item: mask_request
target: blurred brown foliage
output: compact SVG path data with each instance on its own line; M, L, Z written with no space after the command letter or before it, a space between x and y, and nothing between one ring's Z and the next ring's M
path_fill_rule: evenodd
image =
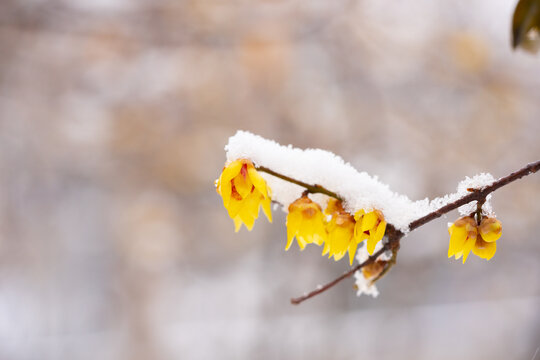
M288 358L330 359L375 357L379 359L520 359L532 357L540 337L540 265L538 177L532 177L495 193L494 207L505 228L496 257L488 263L475 258L464 266L446 260L447 217L404 239L397 265L380 285L380 299L355 298L350 282L300 307L290 307L288 298L342 273L348 265L321 258L317 248L285 252L284 213L274 210L274 225L259 219L253 231L236 233L212 185L224 163L223 145L237 129L249 130L288 145L329 149L413 199L453 192L459 179L485 170L499 176L540 156L540 75L537 58L511 50L508 44L512 4L505 2L391 1L235 1L193 0L179 1L67 0L22 2L10 0L1 2L0 25L0 359L216 359Z

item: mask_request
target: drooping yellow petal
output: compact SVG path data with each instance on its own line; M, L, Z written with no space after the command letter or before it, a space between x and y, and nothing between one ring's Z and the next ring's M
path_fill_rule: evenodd
M292 244L293 239L298 233L298 231L302 221L301 216L298 212L293 211L288 214L286 219L287 235L287 242L285 250L288 250Z
M217 189L223 199L224 206L227 207L229 203L231 195L232 183L233 178L238 175L242 166L242 160L237 160L232 162L224 168L222 173L218 181L218 185Z
M375 212L373 211L372 211L363 216L362 222L362 226L361 231L368 231L372 229L376 224L378 218Z
M351 241L350 242L348 250L350 263L350 266L352 266L354 258L358 245L358 244L355 240Z
M262 207L263 211L270 223L272 223L271 205L271 201L270 197L266 197L263 201L262 199Z
M327 241L327 234L322 213L319 213L314 221L314 224L312 225L313 229L313 243L314 243L320 246L321 245L326 241Z
M364 216L365 212L363 209L358 210L355 214L354 217L354 218L357 224L358 224L363 216Z
M238 175L242 167L243 163L244 160L235 160L225 167L220 177L220 182L221 184L229 182L235 177Z
M489 260L493 257L496 252L497 247L495 241L491 242L487 242L482 239L482 237L478 237L476 241L475 246L472 248L472 252L476 255L487 260Z
M368 253L371 255L372 255L375 249L377 242L374 236L370 236L367 240L367 245L366 243Z
M244 168L243 167L240 173L240 174L233 179L233 183L235 187L237 192L239 193L242 198L246 198L252 191L253 187L253 185L251 181L245 172Z
M259 215L259 194L252 193L241 201L240 210L238 211L238 215L246 226L247 229L251 231L253 227L255 221Z
M467 237L467 232L464 226L460 227L454 225L449 226L450 238L448 252L448 256L449 258L454 255L462 251Z
M471 231L470 231L463 247L463 264L465 263L467 259L469 254L473 248L475 244L476 240L476 233Z
M285 249L287 251L289 250L292 244L294 238L296 234L295 230L291 227L287 226L287 241Z
M375 237L377 242L381 240L384 236L387 224L386 221L382 220L377 226L377 228L375 232Z
M376 244L380 241L381 241L384 235L386 227L386 222L383 220L379 222L379 223L376 227L376 229L371 228L370 233L370 235L367 242L367 249L369 254L372 255L375 250Z
M254 225L256 218L248 214L241 214L240 216L242 221L248 230L251 231Z
M268 194L266 182L263 178L256 170L253 166L254 165L249 166L248 164L248 176L256 190L257 190L262 194L265 199L268 198Z
M250 214L256 219L258 218L259 214L262 197L260 194L252 192L243 201L243 207L241 211L243 211Z
M235 232L238 232L240 230L242 223L242 221L238 215L237 217L233 218L233 219L235 226Z
M307 244L307 243L304 237L297 236L296 238L300 249L302 251L304 250Z
M244 200L237 200L233 198L232 197L227 207L227 209L229 216L233 219L237 216L244 205Z
M323 256L324 256L329 253L330 249L330 245L329 240L330 242L329 238L324 244L323 250L321 254Z
M360 217L360 222L356 222L354 232L354 237L357 243L360 243L365 240L369 238L369 235L361 230L361 221L362 219Z
M232 190L232 185L230 180L225 182L221 180L221 176L217 181L218 184L217 189L218 193L222 196L224 207L228 207L230 201Z

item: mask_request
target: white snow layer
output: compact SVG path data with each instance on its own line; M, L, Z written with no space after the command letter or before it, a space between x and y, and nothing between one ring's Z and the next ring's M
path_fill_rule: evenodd
M225 147L228 162L243 158L249 159L257 166L263 166L281 174L312 185L317 184L336 193L344 199L344 208L352 214L361 209L368 211L378 209L383 213L386 221L406 234L411 222L431 212L468 194L467 188L480 189L493 183L495 179L492 175L483 173L470 178L468 177L459 184L456 192L440 198L412 201L407 196L398 194L390 190L389 186L364 172L359 172L340 157L330 152L319 149L301 149L282 145L245 131L238 131L229 141ZM297 185L285 181L264 172L260 172L270 187L273 200L283 205L285 212L290 203L299 198L305 189ZM324 208L328 200L327 196L320 194L311 194L310 197ZM460 213L467 214L475 210L476 201L459 208ZM486 203L484 210L491 214L491 206Z

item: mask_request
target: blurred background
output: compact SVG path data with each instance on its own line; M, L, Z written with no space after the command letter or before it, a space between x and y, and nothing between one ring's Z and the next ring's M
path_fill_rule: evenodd
M283 251L286 242L285 213L274 210L274 225L260 217L253 231L235 232L213 184L225 162L224 144L240 128L286 144L330 150L415 200L452 192L463 177L488 170L497 178L540 158L540 58L510 48L510 24L515 1L371 0L228 0L136 1L116 0L3 0L0 5L0 360L109 359L533 359L540 346L540 175L531 176L495 192L493 206L504 227L496 256L490 262L471 256L465 265L446 259L448 236L446 224L459 216L456 211L421 228L403 240L397 266L379 283L380 297L356 297L351 279L297 307L288 300L348 270L347 260L336 263L321 257L319 247Z

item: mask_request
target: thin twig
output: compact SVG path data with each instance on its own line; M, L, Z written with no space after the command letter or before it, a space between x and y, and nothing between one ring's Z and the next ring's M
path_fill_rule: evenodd
M377 260L378 257L388 250L392 250L393 251L399 247L399 241L404 235L401 231L397 230L390 224L388 223L386 231L388 238L388 242L379 250L370 256L370 257L360 264L343 273L341 276L322 286L320 286L316 289L299 297L290 299L292 304L297 305L304 301L317 295L327 290L343 280L349 277L357 271L364 267L373 263Z
M481 189L477 189L469 194L430 213L414 221L409 224L409 230L411 231L455 209L472 201L478 201L486 198L487 195L503 186L530 174L537 172L540 168L540 160L527 165L521 169L506 176L501 178L490 185Z
M399 245L392 249L392 256L385 266L382 272L376 276L372 281L371 279L371 286L387 274L392 267L396 264L397 256L399 248Z
M281 179L300 186L306 188L309 193L321 193L339 200L343 199L337 194L321 186L316 184L312 185L292 178L282 174L276 172L268 168L261 166L257 166L256 169L260 171L265 172Z
M540 170L540 160L527 165L519 170L499 179L490 185L480 189L472 189L471 193L424 216L414 221L409 224L409 230L412 231L425 224L455 209L472 201L483 202L490 193L516 180ZM390 241L378 251L362 263L354 267L332 281L300 297L291 299L291 304L298 304L327 290L350 276L363 267L372 263L386 250L399 246L400 239L404 236L403 232L397 230L389 223L386 231ZM285 180L291 179L274 172L270 170L271 172L266 171ZM309 190L302 182L292 179L294 183L305 187ZM326 193L333 193L325 189ZM382 277L380 275L375 281Z
M374 262L378 256L382 255L388 248L385 244L380 250L376 252L362 263L356 266L345 272L340 276L332 281L322 286L317 287L316 289L297 298L293 298L290 300L292 304L297 305L304 301L321 293L327 290L343 280L349 277L357 271L363 267L368 265Z

